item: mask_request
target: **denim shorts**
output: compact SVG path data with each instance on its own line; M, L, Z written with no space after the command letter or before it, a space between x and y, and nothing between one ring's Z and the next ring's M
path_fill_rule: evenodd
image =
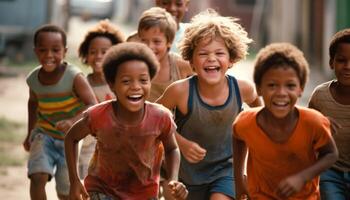
M349 200L350 198L350 172L344 172L333 169L329 169L321 173L320 180L320 187L321 199L324 200Z
M69 195L69 181L68 170L65 158L64 149L64 140L56 139L44 133L39 129L34 129L31 133L31 145L29 155L28 166L28 177L36 173L45 173L49 174L49 182L52 177L55 177L57 193L61 195Z
M197 199L205 200L209 200L212 193L219 193L223 194L232 198L234 198L235 194L234 187L234 181L232 176L226 176L217 179L214 181L210 183L201 185L186 185L187 188L189 193L187 199L190 200L199 200Z

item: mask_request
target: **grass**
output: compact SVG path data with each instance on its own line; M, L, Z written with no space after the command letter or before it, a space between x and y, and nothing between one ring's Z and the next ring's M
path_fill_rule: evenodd
M25 135L25 125L17 122L14 122L2 117L1 119L0 117L0 167L13 166L18 166L24 164L25 158L24 150L23 149L21 145Z

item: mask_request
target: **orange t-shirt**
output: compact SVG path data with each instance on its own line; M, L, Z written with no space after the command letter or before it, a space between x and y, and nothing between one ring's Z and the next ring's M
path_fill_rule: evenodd
M265 200L278 199L282 199L277 196L276 191L279 183L284 179L291 175L295 174L312 165L316 162L318 149L329 142L331 136L330 129L330 124L327 118L318 112L307 108L297 107L299 114L299 118L294 131L288 140L284 143L276 143L271 140L258 125L256 120L257 114L262 108L257 108L242 112L236 119L233 125L234 129L234 136L239 139L245 142L249 150L247 169L248 185L249 196L253 199ZM319 178L318 176L305 184L301 191L288 198L290 200L313 200L320 199L318 184Z

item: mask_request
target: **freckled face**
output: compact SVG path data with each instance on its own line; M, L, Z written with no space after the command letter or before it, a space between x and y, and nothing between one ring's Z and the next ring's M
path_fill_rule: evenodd
M263 98L265 106L276 118L284 118L293 110L298 98L301 96L303 89L301 88L299 79L295 70L288 66L278 66L270 69L263 75L260 86L258 86L258 92Z
M67 49L64 45L63 43L63 39L61 34L57 32L40 32L37 38L37 42L35 45L34 51L38 59L38 60L42 66L42 69L46 71L47 72L51 72L55 70L62 62L65 56Z
M195 48L193 54L191 61L191 64L200 78L204 80L210 84L215 84L225 79L223 79L228 69L233 63L230 58L229 52L227 48L223 39L218 37L211 40L209 39L205 39L201 40Z

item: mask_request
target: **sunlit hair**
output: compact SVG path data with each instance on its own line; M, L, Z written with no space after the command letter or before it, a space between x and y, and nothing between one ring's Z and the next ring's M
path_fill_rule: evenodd
M293 45L289 43L275 43L268 45L260 50L256 57L254 69L254 75L253 75L256 86L260 86L263 75L270 69L273 68L285 67L289 67L295 70L300 82L301 88L304 88L307 81L308 76L309 72L309 66L303 54L303 52Z
M177 31L177 25L175 20L171 15L171 14L167 12L164 8L157 7L153 7L143 12L139 20L138 27L138 33L139 33L143 30L147 30L151 28L155 27L159 28L160 32L164 33L165 37L166 35L167 42L172 43L174 39L176 31Z
M34 46L35 48L38 42L38 37L40 33L48 32L55 33L59 33L61 35L62 39L63 46L66 47L67 43L67 39L66 33L61 27L51 24L47 24L43 25L36 30L34 34L34 38L33 40Z
M330 61L333 61L334 58L338 48L339 44L343 43L347 43L350 44L350 29L348 28L349 29L344 29L336 33L332 38L331 43L330 41L329 51Z
M103 37L109 39L113 45L124 42L125 38L123 34L118 27L117 27L109 22L109 20L101 20L97 25L88 30L83 41L80 45L78 52L80 58L84 64L87 64L87 58L90 45L92 40L98 37Z
M220 16L217 12L212 9L209 9L205 11L200 13L192 18L190 24L186 28L184 35L184 37L180 43L179 47L181 54L184 59L189 61L192 59L194 50L197 46L200 41L210 39L210 41L218 37L222 38L225 42L225 44L229 52L230 58L233 62L237 62L245 57L248 53L248 44L252 42L247 33L241 25L237 23L238 19L237 18Z
M124 42L126 43L121 43L111 47L107 51L105 55L103 60L103 64L102 64L105 77L108 83L114 83L119 67L122 63L133 60L138 60L143 62L147 65L150 76L152 80L159 68L159 63L157 58L153 52L149 47L142 43L136 42Z

